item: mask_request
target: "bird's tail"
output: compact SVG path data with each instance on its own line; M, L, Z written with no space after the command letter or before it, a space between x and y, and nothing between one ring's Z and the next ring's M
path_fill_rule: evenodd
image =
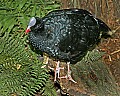
M113 33L109 27L101 20L97 18L98 22L98 24L101 26L99 26L101 33L101 37L105 38L110 37L111 37L111 36Z

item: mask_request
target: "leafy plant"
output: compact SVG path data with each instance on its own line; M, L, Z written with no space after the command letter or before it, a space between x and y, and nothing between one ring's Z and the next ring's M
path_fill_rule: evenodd
M53 10L57 8L59 8L60 4L57 4L59 3L53 0L1 0L0 3L0 27L1 29L0 34L2 35L5 31L10 32L12 29L12 32L21 31L25 30L26 26L27 28L28 21L30 18L31 17L36 16L40 17L44 16L47 12Z
M24 30L26 29L29 19L33 16L37 16L41 17L45 15L48 11L58 8L59 8L59 3L52 0L1 0L0 3L0 96L7 96L11 95L18 96L16 95L25 96L32 96L36 94L36 93L40 91L44 93L42 94L46 94L46 90L50 90L48 92L48 96L56 95L55 89L51 86L53 86L48 79L49 75L47 74L47 70L43 68L40 68L45 64L43 64L38 60L37 55L33 52L31 50L29 46L26 42L26 36L24 36ZM47 86L46 84L47 82Z
M19 95L21 94L23 96L35 94L35 92L39 90L44 86L46 81L47 81L48 77L47 72L45 69L41 68L43 65L43 64L39 62L36 58L36 53L35 55L32 51L28 50L25 49L24 41L19 38L20 36L20 34L16 36L14 35L11 36L11 38L7 32L6 32L4 36L0 39L0 40L2 43L4 39L4 49L1 50L0 59L0 75L1 79L0 80L1 88L0 92L1 96L9 96L11 94L15 93Z
M42 95L45 96L57 96L56 91L54 88L53 83L52 85L51 81L48 81L43 89L44 91ZM51 89L52 89L52 90L51 91Z

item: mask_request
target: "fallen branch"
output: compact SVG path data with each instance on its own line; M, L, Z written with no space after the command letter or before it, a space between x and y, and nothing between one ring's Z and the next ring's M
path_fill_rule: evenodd
M111 53L112 56L114 54L120 52L120 48L119 50L117 50Z

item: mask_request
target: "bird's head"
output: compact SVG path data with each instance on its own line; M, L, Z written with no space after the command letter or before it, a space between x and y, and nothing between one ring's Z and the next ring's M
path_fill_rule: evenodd
M31 27L35 26L36 24L36 18L34 17L32 17L29 22L28 26L25 32L26 34L30 32L31 31Z

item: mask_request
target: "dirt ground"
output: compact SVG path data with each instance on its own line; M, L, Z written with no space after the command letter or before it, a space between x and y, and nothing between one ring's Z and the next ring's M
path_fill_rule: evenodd
M117 30L115 34L114 33L113 37L103 41L99 46L100 50L104 52L106 52L106 54L102 57L104 58L102 58L105 63L106 64L107 64L110 69L112 73L115 77L116 81L120 87L120 30Z

